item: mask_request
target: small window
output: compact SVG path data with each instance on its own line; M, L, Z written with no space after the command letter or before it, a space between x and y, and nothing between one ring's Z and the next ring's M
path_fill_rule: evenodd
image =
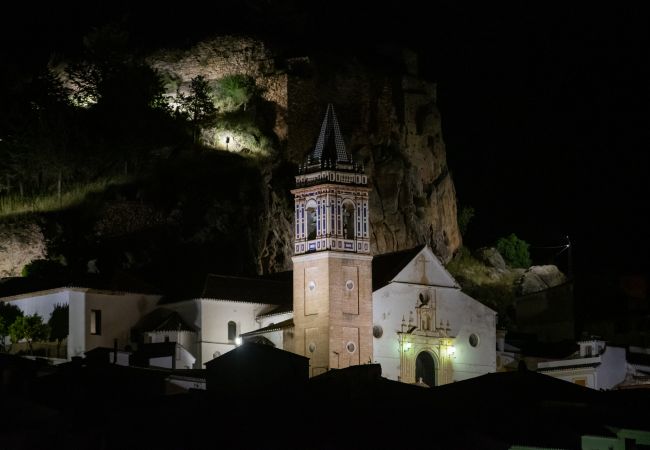
M101 310L91 310L90 325L90 334L93 335L101 335Z
M347 290L350 291L352 291L354 287L354 282L351 280L347 280L345 285Z
M350 342L347 343L346 348L348 352L352 354L353 353L356 351L356 347L355 343L350 341Z
M228 340L233 342L236 338L236 333L237 335L236 328L236 323L233 321L229 321L228 324Z
M313 342L311 342L308 347L308 349L310 353L314 353L316 349L316 344Z
M475 334L471 334L469 337L469 342L472 347L477 347L479 343L479 337Z
M373 326L373 336L378 339L382 337L383 333L383 329L380 325L377 325Z

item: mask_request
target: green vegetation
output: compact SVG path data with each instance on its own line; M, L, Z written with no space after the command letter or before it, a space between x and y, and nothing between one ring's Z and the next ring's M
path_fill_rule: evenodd
M530 254L528 249L530 245L523 240L520 239L513 233L508 236L501 238L497 241L496 248L509 266L519 268L528 268L531 264Z
M465 206L460 208L457 215L457 221L460 232L462 236L465 236L469 225L471 221L475 214L475 209L470 206Z
M215 94L215 104L220 111L225 112L229 112L236 111L240 109L246 110L248 105L258 93L257 87L253 78L242 74L236 74L223 77L212 84L212 87Z
M48 322L49 332L49 341L57 341L57 358L60 354L60 347L63 340L66 339L69 333L69 305L57 304L54 309Z
M0 217L20 214L32 212L48 212L68 209L76 206L80 204L90 195L105 191L108 187L127 183L130 178L122 175L117 175L113 177L100 179L81 184L76 184L67 189L59 195L55 192L38 195L23 196L16 194L0 196Z
M190 92L188 95L178 92L177 99L179 106L176 112L186 119L192 126L192 134L194 144L198 141L200 129L214 124L217 110L214 104L214 101L210 86L203 76L199 75L191 79Z
M12 342L18 342L24 339L27 343L29 348L30 354L33 354L33 350L32 343L35 341L42 341L47 339L49 335L49 327L37 313L29 316L19 316L9 327L9 332Z
M11 325L15 322L17 318L23 316L21 310L14 305L4 302L0 302L0 345L3 351L6 351L6 346L5 337L9 335L9 329Z

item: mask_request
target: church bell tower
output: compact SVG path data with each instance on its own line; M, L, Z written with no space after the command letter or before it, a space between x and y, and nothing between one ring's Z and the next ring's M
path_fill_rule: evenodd
M329 104L314 148L300 167L293 193L295 201L295 230L293 268L294 352L310 358L310 376L318 375L331 368L340 368L372 362L372 272L369 237L369 226L368 181L362 166L354 161L345 146L333 106Z

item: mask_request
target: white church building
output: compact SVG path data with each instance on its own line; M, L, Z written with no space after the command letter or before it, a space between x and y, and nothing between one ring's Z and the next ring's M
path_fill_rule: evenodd
M329 105L315 146L296 176L293 271L265 277L249 278L208 275L201 297L169 303L154 295L65 288L1 298L16 305L27 315L37 311L46 321L55 303L70 304L70 332L67 342L68 358L79 355L97 346L117 346L121 349L133 343L136 335L139 343L176 342L176 368L204 368L205 363L233 349L243 341L260 342L310 358L310 375L315 376L328 370L368 363L380 363L384 377L409 383L420 382L430 386L446 384L496 371L496 312L464 293L428 246L375 256L370 253L369 186L363 167L354 161L345 146L333 107Z

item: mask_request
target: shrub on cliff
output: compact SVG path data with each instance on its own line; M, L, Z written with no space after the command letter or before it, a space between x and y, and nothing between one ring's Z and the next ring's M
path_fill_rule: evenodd
M531 261L529 251L529 244L523 240L519 239L513 232L509 236L498 239L496 246L499 252L507 263L512 267L519 268L527 268L531 265Z

